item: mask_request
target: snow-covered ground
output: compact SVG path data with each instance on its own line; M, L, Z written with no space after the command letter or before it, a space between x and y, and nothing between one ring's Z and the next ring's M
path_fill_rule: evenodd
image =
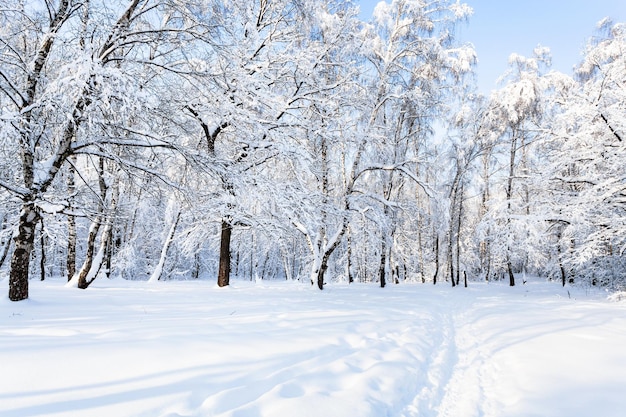
M373 285L329 285L323 293L302 283L235 283L229 288L220 289L210 282L137 282L98 280L86 291L65 287L62 281L32 282L30 300L13 304L5 296L0 299L0 415L4 417L53 416L178 417L182 416L283 417L533 416L622 417L626 412L626 301L606 301L606 295L535 281L513 288L500 284L472 284L468 289L438 285L402 284L381 289Z

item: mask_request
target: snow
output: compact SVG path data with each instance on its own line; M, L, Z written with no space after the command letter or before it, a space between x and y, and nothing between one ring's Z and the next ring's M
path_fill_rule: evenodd
M235 282L231 287L220 288L206 281L148 283L98 279L86 290L66 288L60 280L32 281L30 299L17 303L0 298L0 413L3 417L50 416L160 416L164 417L211 416L249 417L266 416L399 416L622 416L626 405L626 303L618 296L609 301L605 294L534 280L512 288L500 283L470 283L470 288L411 284L391 285L382 290L373 284L329 285L322 292L300 282Z

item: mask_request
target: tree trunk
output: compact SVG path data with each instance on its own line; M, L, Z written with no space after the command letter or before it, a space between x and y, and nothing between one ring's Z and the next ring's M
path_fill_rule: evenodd
M87 289L95 277L94 275L89 273L92 271L95 251L95 241L102 221L99 216L91 225L87 241L87 249L84 262L79 272L77 287L81 289Z
M230 270L230 263L231 259L230 248L232 229L232 225L224 219L222 221L222 225L220 243L220 253L218 277L218 287L229 286Z
M40 281L44 281L46 277L46 273L45 269L46 265L46 243L43 218L40 218L41 229L40 232L40 249L41 253L40 260Z
M423 251L424 253L422 242L422 236L421 217L418 211L417 218L417 224L418 230L417 228L418 238L418 260L421 279L422 284L426 282L424 266L424 258Z
M558 227L557 232L557 244L556 242L557 250L558 262L561 278L563 288L566 284L566 272L562 261L563 257L563 252L561 244L562 234L561 229L562 225L558 225L555 227Z
M249 271L249 277L250 281L254 281L254 275L256 270L255 266L256 252L256 242L254 230L251 234L251 248L250 252Z
M108 240L106 245L105 264L105 273L107 278L110 279L111 275L112 267L112 257L114 245L113 244L113 232L111 229L111 232L108 237Z
M96 278L104 262L104 258L108 245L111 240L111 236L113 227L113 215L106 216L105 204L107 200L108 186L106 183L104 175L105 171L105 165L104 158L100 157L98 163L98 167L100 195L99 214L93 221L89 231L86 255L85 259L78 274L78 279L77 286L81 289L86 289ZM100 246L97 253L95 251L96 240L100 227L106 221L106 226L101 235ZM116 184L111 202L110 213L114 213L116 208L117 202L116 196L117 188Z
M490 258L487 258L487 261L485 275L485 281L487 282L489 281L490 269L491 264L490 262Z
M0 257L0 268L3 266L6 259L8 255L12 241L12 239L10 236L4 244L2 255Z
M292 267L290 263L289 255L289 251L284 247L284 244L280 244L280 252L282 264L285 275L285 281L293 281L292 271ZM238 250L236 260L236 274L238 273L239 259L239 255L240 251Z
M73 215L69 215L67 221L68 219L68 231L67 254L66 264L67 278L68 282L73 278L76 272L76 246L77 242L76 223L75 217Z
M451 283L452 287L456 287L455 278L454 264L452 260L452 254L449 254L448 258L449 262L450 274L451 279ZM452 249L451 246L450 249Z
M199 249L196 249L196 251L194 254L194 265L192 271L192 277L194 280L199 278L200 274L200 260Z
M352 274L352 260L351 262L352 254L352 240L350 228L347 231L347 266L346 266L348 278L348 283L352 283L354 282L354 278Z
M12 301L20 301L28 298L28 290L29 268L30 260L34 247L35 228L40 216L33 202L25 202L23 206L19 219L17 235L14 237L15 247L12 255L9 285L9 299Z
M387 250L386 245L386 239L383 235L381 245L381 253L379 269L379 277L380 287L383 288L386 286L386 260L387 262L386 255Z
M484 181L484 188L481 194L480 217L484 218L488 212L487 203L490 198L490 175L489 171L490 161L490 152L485 152L482 159L483 165L483 172L482 176ZM491 258L489 237L480 242L480 257L481 271L485 273L485 281L489 281ZM490 227L487 230L486 237L491 235Z
M319 289L323 291L324 285L324 276L326 271L328 267L328 257L324 256L321 263L317 273L317 284Z
M510 286L515 286L515 278L512 269L512 265L510 261L508 261L507 264L507 269L509 277L510 282Z
M318 288L323 291L324 283L324 275L328 267L328 262L332 254L340 244L342 238L348 229L347 219L344 218L344 222L342 227L334 237L334 239L321 255L321 259L319 264L319 268L313 273L311 277L316 276L317 280Z
M112 231L112 220L111 218L100 236L100 246L97 253L95 251L95 243L98 232L102 222L102 218L99 217L93 222L89 233L87 247L87 252L85 260L78 274L77 286L81 289L87 289L90 284L95 280L104 262L104 258L110 238Z
M159 281L162 275L165 262L167 257L167 253L173 241L176 229L180 220L181 212L179 211L176 215L174 221L170 227L169 231L163 244L161 254L157 265L150 278L149 277L149 282Z
M76 219L70 212L67 218L68 238L67 246L66 269L68 283L73 278L76 272L76 248L77 242ZM75 186L75 168L74 168L76 157L72 156L69 160L70 160L68 171L67 186L67 190L69 197L69 207L71 211L74 202Z
M452 287L455 287L455 276L454 259L455 225L455 219L456 203L455 201L456 195L455 193L451 205L451 215L448 233L447 246L447 252L446 256L448 268L449 277L450 277Z
M437 235L435 239L435 272L433 278L433 284L435 285L437 281L437 277L439 270L439 236Z
M458 216L458 221L456 233L456 277L457 285L459 285L460 279L460 262L461 248L460 244L461 240L461 232L463 216L463 207L464 191L464 187L461 183L460 192Z
M511 210L512 206L511 202L513 193L513 179L515 172L515 163L517 144L517 136L514 130L511 144L510 157L509 174L506 193L507 203L507 232L510 233L511 215ZM511 248L510 244L507 248L507 269L510 281L510 286L515 286L515 278L512 270L511 257Z
M0 256L0 269L3 265L8 255L12 240L12 237L9 230L7 230L8 225L6 222L6 214L3 214L2 219L0 222L1 226L0 231L0 236L4 236L6 233L6 237L0 240L0 244L2 247L2 252Z

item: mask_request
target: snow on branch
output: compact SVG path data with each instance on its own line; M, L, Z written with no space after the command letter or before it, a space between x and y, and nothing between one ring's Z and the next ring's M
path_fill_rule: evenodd
M28 189L19 186L15 184L9 184L5 182L2 180L0 180L0 187L3 188L13 194L23 198L27 196L30 193Z
M364 168L356 174L354 178L354 183L363 173L370 171L392 171L399 172L405 175L412 180L419 186L421 187L426 194L430 197L434 196L434 192L429 185L425 183L421 180L412 172L408 169L406 165L415 161L404 161L394 164L385 165L383 164L372 164Z

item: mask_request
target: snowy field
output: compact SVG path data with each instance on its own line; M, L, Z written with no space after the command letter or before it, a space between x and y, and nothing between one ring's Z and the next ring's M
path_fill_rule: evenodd
M469 289L416 284L391 286L382 290L374 285L332 285L322 292L300 283L235 283L229 288L220 289L210 282L162 282L154 283L98 280L86 291L65 287L62 281L31 282L31 299L13 304L4 295L0 300L0 417L58 416L114 417L170 417L193 416L271 417L530 416L623 417L626 412L626 301L608 301L605 294L534 281L511 289L503 284L473 284Z

